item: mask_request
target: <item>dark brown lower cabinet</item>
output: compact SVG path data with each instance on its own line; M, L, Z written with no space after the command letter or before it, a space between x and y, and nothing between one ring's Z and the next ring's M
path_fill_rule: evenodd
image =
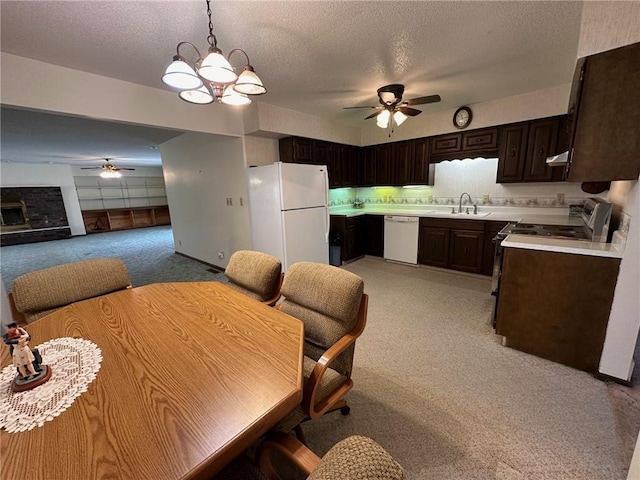
M384 215L365 215L364 219L364 232L365 254L378 257L383 257L384 249Z
M419 242L418 263L423 264L446 268L448 265L449 247L450 229L446 228L431 227L422 223L422 218L419 233Z
M341 258L342 262L348 262L358 258L364 255L369 255L382 257L384 246L384 215L362 215L351 217L344 215L331 215L330 229L333 231L339 231L342 239L341 248Z
M595 374L598 370L621 259L514 248L505 248L504 252L497 313L496 333L504 336L506 346L585 371Z
M484 260L485 222L480 220L462 220L435 218L420 218L418 262L421 264L475 273L483 273Z
M482 273L483 259L484 231L473 231L452 229L450 236L450 245L449 268L457 270L466 271L474 273Z

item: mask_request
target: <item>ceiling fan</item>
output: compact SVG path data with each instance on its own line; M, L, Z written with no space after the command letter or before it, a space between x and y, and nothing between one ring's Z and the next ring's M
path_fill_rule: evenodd
M104 158L105 162L103 165L95 167L81 167L81 169L96 170L96 169L103 170L100 176L104 178L117 178L121 176L120 171L123 170L128 170L132 171L136 169L132 168L118 167L110 163L110 158Z
M366 108L372 108L378 111L366 117L364 120L377 117L377 125L382 128L391 127L391 132L393 132L393 124L400 125L407 117L419 115L423 111L409 107L413 105L420 105L440 102L442 98L438 95L432 95L420 97L404 101L402 99L405 87L401 84L391 84L379 88L377 92L381 106L374 106L344 107L345 109Z

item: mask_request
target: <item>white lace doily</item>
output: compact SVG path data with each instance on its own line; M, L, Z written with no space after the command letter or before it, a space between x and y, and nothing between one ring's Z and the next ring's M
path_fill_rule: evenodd
M64 337L50 340L37 346L44 363L52 369L52 376L47 382L31 390L15 393L11 390L11 384L17 373L16 367L12 365L5 367L0 374L0 427L11 433L30 430L52 420L71 406L76 398L87 390L88 386L95 378L102 360L102 354L100 348L90 341L85 339Z

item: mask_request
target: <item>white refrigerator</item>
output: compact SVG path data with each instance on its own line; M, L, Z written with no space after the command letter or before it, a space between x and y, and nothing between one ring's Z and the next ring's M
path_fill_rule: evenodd
M303 261L329 264L329 244L328 178L326 166L276 162L276 164L247 168L249 196L250 215L253 249L271 254L282 261L284 272L292 264Z

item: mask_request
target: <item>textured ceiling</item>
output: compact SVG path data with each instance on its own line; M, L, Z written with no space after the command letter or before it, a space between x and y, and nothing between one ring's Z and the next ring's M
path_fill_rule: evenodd
M224 53L236 47L245 50L268 89L261 101L351 125L365 125L363 110L342 110L344 106L377 105L376 88L389 83L405 83L405 99L439 93L443 102L420 107L424 111L439 111L570 82L575 63L582 3L574 1L462 1L399 1L377 2L353 1L260 1L213 1L212 5L214 32ZM206 1L60 1L1 1L1 48L4 52L163 89L160 78L179 41L189 41L205 52L207 31Z

